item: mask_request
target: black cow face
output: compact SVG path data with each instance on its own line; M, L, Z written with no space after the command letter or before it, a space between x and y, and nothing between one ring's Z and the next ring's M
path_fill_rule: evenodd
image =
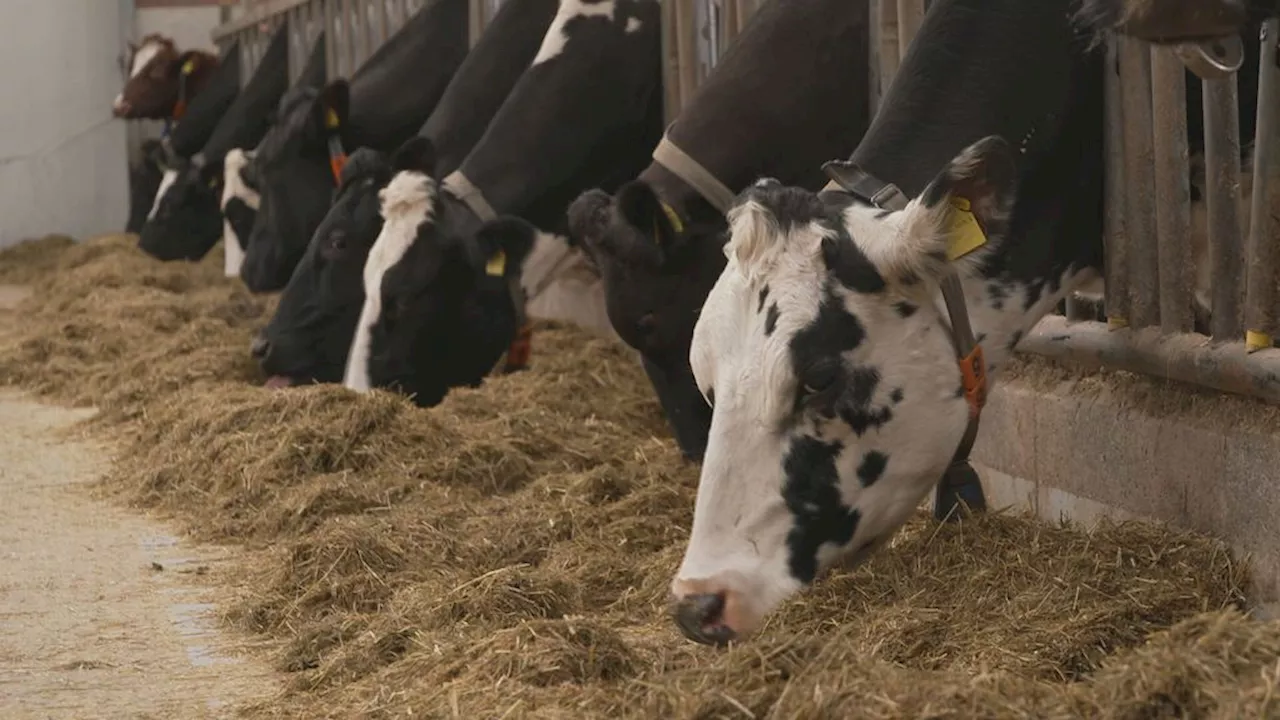
M636 180L620 188L616 199L597 189L583 194L568 209L570 228L575 237L591 251L605 283L607 311L612 325L624 342L641 352L648 374L683 452L692 458L700 458L705 447L711 412L694 381L688 359L689 347L702 304L726 264L722 250L726 226L722 215L716 214L689 220L672 219L648 184Z
M303 255L315 230L323 219L332 199L335 183L329 157L329 137L346 124L349 98L347 82L339 80L320 90L308 87L293 88L282 97L277 122L260 143L253 164L253 179L261 196L258 214L248 240L241 276L247 287L254 292L270 292L284 288Z
M437 405L452 386L477 386L509 346L518 328L510 284L519 280L520 266L533 244L535 229L521 219L505 218L483 224L465 205L448 193L439 192L430 174L435 162L426 141L416 137L398 151L392 163L398 171L384 192L382 202L383 230L369 257L364 272L366 297L348 361L345 385L358 390L384 386L411 395L420 406Z
M252 347L271 383L277 386L311 382L340 383L364 297L362 272L370 250L384 226L379 210L379 193L392 177L391 162L381 153L364 147L351 156L342 174L342 181L333 205L317 230L282 295L275 314Z
M222 162L181 161L176 169L177 178L158 200L154 214L144 225L140 233L139 248L161 261L183 260L197 261L204 257L222 236L222 215L219 208L222 182Z

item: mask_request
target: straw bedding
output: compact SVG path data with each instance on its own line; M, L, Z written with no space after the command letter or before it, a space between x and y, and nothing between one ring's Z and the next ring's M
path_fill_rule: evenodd
M1246 571L1217 541L1149 524L1107 524L1090 533L1002 514L940 527L922 515L865 567L833 575L783 608L756 639L724 651L682 641L664 612L664 597L690 525L698 469L679 458L640 369L626 348L549 324L536 333L533 369L455 393L439 408L423 411L388 393L354 394L333 386L269 391L245 356L250 331L265 321L270 304L220 276L220 259L163 265L141 257L127 236L72 246L52 241L0 256L0 268L22 262L38 291L21 310L23 322L0 341L0 378L69 402L98 404L102 428L121 431L128 443L106 487L126 500L175 515L200 538L245 542L256 561L243 569L247 588L227 620L274 641L276 665L293 679L284 697L251 711L266 716L371 717L1202 718L1280 716L1280 624L1248 620L1240 611Z

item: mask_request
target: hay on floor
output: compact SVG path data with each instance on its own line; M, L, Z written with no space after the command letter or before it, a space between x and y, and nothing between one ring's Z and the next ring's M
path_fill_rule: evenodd
M1090 533L1004 514L939 527L922 514L864 568L835 574L787 605L750 641L724 651L686 643L665 615L665 595L689 529L698 470L679 456L633 353L619 345L548 323L535 334L533 369L452 394L439 408L424 411L389 393L358 395L331 385L268 391L245 357L250 332L266 320L270 302L248 295L210 263L161 265L142 257L126 241L106 240L65 250L27 304L17 338L0 344L0 377L67 400L106 407L108 427L127 429L130 441L107 486L132 502L173 513L202 538L243 542L259 552L229 621L278 641L277 664L294 678L283 704L258 708L261 714L316 717L498 717L1223 718L1280 715L1277 687L1280 624L1252 621L1239 614L1246 573L1218 541L1143 523L1105 524Z

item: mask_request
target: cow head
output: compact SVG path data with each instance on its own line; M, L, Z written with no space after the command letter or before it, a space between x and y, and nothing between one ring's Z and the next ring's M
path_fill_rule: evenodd
M139 246L143 251L161 260L199 260L205 256L222 235L222 216L219 208L223 176L223 164L221 159L206 161L201 154L187 160L179 161L168 171L175 174L170 185L162 185L151 216L147 220L140 233Z
M329 151L329 139L337 137L348 118L349 95L347 81L338 80L319 90L305 86L292 88L282 97L276 122L259 145L254 162L260 202L258 214L248 241L240 277L253 292L278 291L285 286L331 202L335 184Z
M754 631L768 612L840 561L855 563L883 544L909 518L948 467L967 424L969 410L946 316L936 296L939 279L952 268L969 278L989 251L980 250L950 261L951 223L964 217L953 208L963 197L988 239L987 248L998 246L1006 232L1016 179L1011 146L992 137L965 148L903 211L882 211L837 193L817 194L764 179L744 192L730 211L726 268L709 295L694 332L690 358L695 377L714 413L699 484L690 539L672 588L677 623L688 638L718 644Z
M396 389L412 396L417 404L428 406L438 403L452 386L477 386L508 347L517 330L511 283L518 282L521 264L531 248L537 231L525 221L506 217L484 224L456 197L441 190L430 174L435 166L433 149L424 138L413 138L392 159L397 173L380 195L384 225L363 270L365 298L348 358L344 384L360 392L376 386Z
M688 360L688 350L702 303L725 265L722 250L725 218L714 210L686 219L668 212L652 188L641 179L622 186L614 198L599 189L581 195L567 210L572 235L589 249L604 279L608 317L619 337L642 354L647 371L682 449L690 457L699 458L704 450L710 413L693 379Z
M334 203L317 229L303 257L282 294L274 316L253 344L253 351L274 387L308 382L340 382L364 298L363 271L368 254L383 227L378 195L391 179L392 166L382 153L363 147L352 154L345 167Z
M184 77L192 75L205 56L195 50L179 54L171 40L159 35L148 35L137 45L129 43L125 64L128 73L123 89L113 102L112 112L115 117L126 119L167 119L173 117Z
M1083 0L1076 15L1077 22L1095 33L1118 32L1151 42L1166 44L1203 41L1238 34L1247 22L1275 9L1275 2L1266 0Z

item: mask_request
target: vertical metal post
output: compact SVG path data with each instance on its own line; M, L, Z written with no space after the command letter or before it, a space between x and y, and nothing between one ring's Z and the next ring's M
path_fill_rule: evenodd
M354 74L360 62L355 34L354 0L342 0L341 18L340 22L343 28L342 39L345 45L344 59L346 63L346 70L344 74L349 77Z
M484 0L469 0L469 17L468 21L469 39L470 47L474 48L482 33L485 23Z
M1149 44L1125 36L1119 40L1120 70L1123 89L1123 141L1126 177L1126 235L1130 264L1129 268L1131 324L1139 328L1154 325L1159 321L1158 286L1159 261L1155 228L1154 157L1152 130L1152 97Z
M386 0L376 0L376 10L377 24L379 36L378 44L379 48L389 37L391 33L389 22L389 12Z
M679 85L679 70L678 15L677 0L661 0L661 19L662 17L661 36L663 65L664 107L665 124L669 126L679 114L681 103L681 97Z
M1208 224L1208 243L1211 269L1212 301L1211 334L1216 341L1238 340L1242 332L1241 301L1243 294L1243 261L1240 219L1238 215L1239 201L1240 151L1237 94L1237 78L1234 73L1225 78L1203 81L1205 145L1206 197Z
M923 21L924 13L924 0L896 0L897 10L898 56L899 61L905 57L911 42L917 33Z
M1190 206L1189 189L1186 179L1188 160L1186 117L1186 68L1169 47L1151 46L1153 138L1156 213L1155 218L1156 234L1151 239L1158 252L1160 327L1166 333L1189 332L1193 325L1191 294Z
M1118 39L1108 42L1104 72L1104 101L1106 120L1104 140L1105 150L1105 278L1104 282L1105 306L1109 326L1115 328L1127 326L1130 313L1128 289L1128 249L1125 204L1126 177L1123 148L1124 122L1119 64Z
M878 0L879 4L878 47L872 51L877 53L879 69L879 95L883 98L896 74L899 64L899 29L897 0Z
M326 78L329 83L341 76L341 67L339 55L339 47L338 34L335 22L335 5L338 0L320 0L323 4L323 19L325 31L326 53L326 63L327 67Z
M1277 218L1280 213L1280 118L1280 68L1277 64L1277 44L1280 40L1280 21L1272 17L1263 24L1261 50L1250 226L1246 248L1248 262L1245 313L1246 349L1250 352L1271 346L1276 327L1276 253L1277 233L1280 228Z
M698 84L697 19L695 0L675 0L677 7L677 44L679 55L678 63L680 98L680 107L688 103L695 91Z

